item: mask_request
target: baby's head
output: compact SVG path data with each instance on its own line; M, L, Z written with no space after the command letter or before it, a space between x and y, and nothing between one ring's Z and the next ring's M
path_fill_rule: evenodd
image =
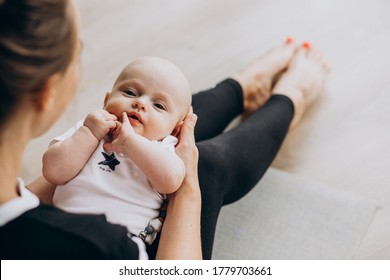
M133 61L124 68L116 80L111 92L107 93L104 104L106 110L115 115L120 119L122 118L122 112L126 112L133 127L136 133L141 135L151 140L160 140L169 135L176 135L180 128L186 115L189 111L192 96L188 82L181 70L172 62L162 58L146 56L138 58Z

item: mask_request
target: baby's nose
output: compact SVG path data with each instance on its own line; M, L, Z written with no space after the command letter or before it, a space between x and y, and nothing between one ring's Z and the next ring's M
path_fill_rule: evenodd
M138 99L133 102L133 108L135 108L141 110L146 110L147 107L146 104L145 100L144 100L141 98Z

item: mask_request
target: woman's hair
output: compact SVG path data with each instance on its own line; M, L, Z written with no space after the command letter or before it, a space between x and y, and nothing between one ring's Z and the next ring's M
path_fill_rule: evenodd
M76 38L76 27L71 13L69 0L0 0L0 127L6 122L7 116L15 110L20 102L27 97L33 97L40 93L49 77L57 73L64 73L70 64L78 38Z

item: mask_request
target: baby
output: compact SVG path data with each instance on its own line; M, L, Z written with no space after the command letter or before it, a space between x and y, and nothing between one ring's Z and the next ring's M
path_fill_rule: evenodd
M104 108L94 111L63 135L54 139L43 157L43 175L50 182L58 185L53 198L54 204L60 208L73 213L82 213L105 214L108 221L126 226L131 234L143 236L148 243L152 242L161 225L156 218L159 216L159 209L166 194L174 192L180 187L185 174L184 164L174 151L181 125L191 106L191 92L187 79L178 67L171 62L157 57L141 57L133 61L123 69L114 84L112 91L107 93L104 100Z

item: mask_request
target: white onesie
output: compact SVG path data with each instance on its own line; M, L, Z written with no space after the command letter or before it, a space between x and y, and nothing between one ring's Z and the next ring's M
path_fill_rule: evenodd
M134 162L127 157L123 156L104 150L103 145L105 141L101 140L97 148L91 156L84 167L77 176L65 184L57 187L54 196L53 201L56 206L69 212L78 213L105 214L109 222L124 225L132 234L137 235L145 229L151 219L158 217L163 195L157 192L150 184L147 178ZM170 135L160 141L152 141L153 143L171 151L175 152L174 148L177 143L177 138ZM62 141L70 136L83 124L83 119L64 134L54 139L51 144ZM79 156L75 153L74 157Z

